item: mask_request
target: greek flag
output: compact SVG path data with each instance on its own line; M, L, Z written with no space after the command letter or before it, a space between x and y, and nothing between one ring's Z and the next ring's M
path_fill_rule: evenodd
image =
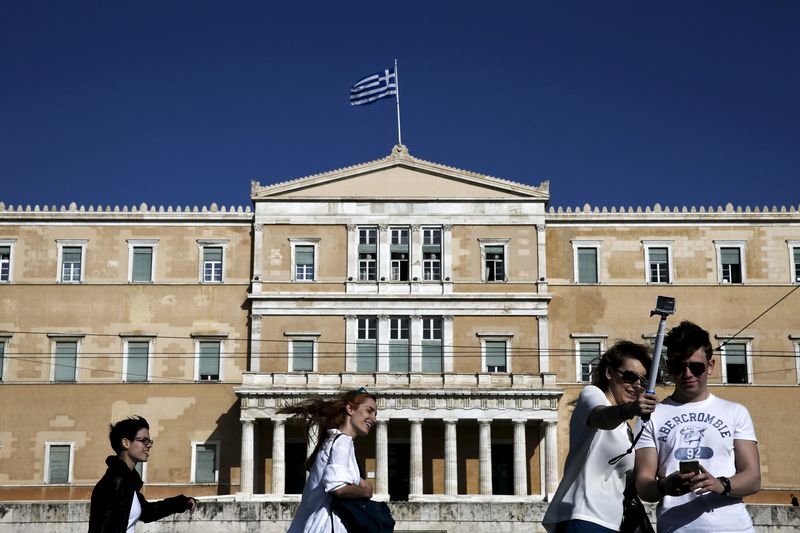
M382 98L397 95L396 73L394 69L385 69L385 70L366 77L360 80L351 88L350 95L350 102L352 106L368 104Z

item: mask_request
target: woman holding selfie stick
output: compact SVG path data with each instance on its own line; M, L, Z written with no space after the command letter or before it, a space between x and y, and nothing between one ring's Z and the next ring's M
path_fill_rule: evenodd
M298 511L287 533L347 533L339 517L331 511L332 494L339 498L371 498L373 493L372 485L361 477L354 450L353 442L355 438L367 435L376 424L377 409L376 398L363 387L330 400L314 398L280 409L278 413L287 414L307 422L307 435L314 425L318 428L319 439L313 452L306 462L306 468L309 472Z
M644 393L647 383L647 371L652 363L648 347L628 341L619 341L603 354L592 375L592 384L584 388L580 394L570 421L570 446L564 469L564 475L543 519L543 525L549 533L618 532L623 515L623 495L627 478L634 466L634 456L623 452L630 447L633 439L628 421L635 417L653 413L658 401L655 395ZM608 462L621 454L621 458L612 465Z

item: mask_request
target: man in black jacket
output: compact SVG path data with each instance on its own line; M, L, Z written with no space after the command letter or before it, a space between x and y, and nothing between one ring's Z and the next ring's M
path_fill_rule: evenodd
M88 533L133 533L136 521L152 522L172 514L189 510L193 512L196 506L196 499L180 495L155 502L148 502L139 492L143 484L139 475L135 469L137 463L146 462L154 441L150 439L148 423L143 417L133 416L110 426L110 443L116 454L109 456L105 461L109 467L92 492Z

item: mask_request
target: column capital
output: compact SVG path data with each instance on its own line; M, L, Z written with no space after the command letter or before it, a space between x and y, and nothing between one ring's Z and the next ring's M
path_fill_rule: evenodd
M422 423L424 420L424 418L416 417L411 417L409 418L408 419L409 423L414 424L422 424Z
M512 419L512 421L514 424L518 424L525 425L528 421L528 419Z
M264 224L256 223L258 224L254 224L254 231L258 233L261 233L263 230Z
M389 420L387 419L377 419L376 421L379 427L380 426L385 426L388 424Z
M387 231L389 226L386 224L379 224L378 227L379 231L384 232L386 232Z
M442 224L442 229L445 231L452 231L453 225L451 224L444 224L443 226Z
M347 231L355 231L358 226L354 224L346 224L346 227Z
M442 418L443 423L448 424L454 424L458 423L459 419L457 418L450 417L446 418Z
M479 425L482 426L490 426L492 422L492 420L482 419L480 420L478 420Z

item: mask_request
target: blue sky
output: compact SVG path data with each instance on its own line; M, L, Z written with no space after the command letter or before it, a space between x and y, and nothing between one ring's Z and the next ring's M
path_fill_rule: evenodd
M333 2L83 1L4 1L0 8L0 201L10 204L165 205L248 205L251 179L272 183L380 158L396 143L395 109L391 100L351 109L348 100L349 87L360 78L399 60L403 140L413 156L528 184L550 180L552 206L723 205L797 205L800 162L800 31L800 2L718 0L662 2L606 1L516 2L437 1L367 4Z

